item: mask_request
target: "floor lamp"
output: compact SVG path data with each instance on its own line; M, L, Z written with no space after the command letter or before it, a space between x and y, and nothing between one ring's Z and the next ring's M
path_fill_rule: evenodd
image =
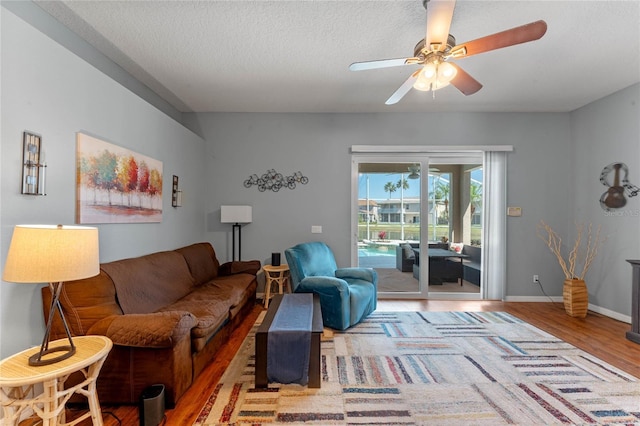
M3 280L16 283L49 283L52 297L45 333L40 351L29 358L29 364L33 366L49 365L71 357L75 352L75 347L59 301L64 282L97 276L100 272L99 258L98 229L93 227L41 225L16 225L14 230L5 265ZM69 345L49 347L51 329L56 311L58 312L68 339ZM58 356L50 356L53 352Z
M253 222L252 221L252 206L240 205L223 205L221 208L221 223L233 223L232 230L232 260L235 261L235 257L236 229L238 234L238 260L241 261L241 225Z

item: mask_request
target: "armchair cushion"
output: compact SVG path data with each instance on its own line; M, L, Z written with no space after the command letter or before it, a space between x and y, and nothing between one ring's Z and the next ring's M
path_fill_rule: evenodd
M336 262L331 250L326 244L319 242L302 243L284 251L290 270L292 291L298 293L314 293L319 295L324 325L339 330L344 330L358 323L376 309L377 297L377 274L374 269L353 267L347 268L337 268Z

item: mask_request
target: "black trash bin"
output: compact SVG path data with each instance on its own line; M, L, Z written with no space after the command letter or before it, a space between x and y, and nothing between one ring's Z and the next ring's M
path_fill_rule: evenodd
M162 421L164 417L165 407L165 386L162 384L157 384L145 388L142 393L140 399L139 412L140 426L158 426Z

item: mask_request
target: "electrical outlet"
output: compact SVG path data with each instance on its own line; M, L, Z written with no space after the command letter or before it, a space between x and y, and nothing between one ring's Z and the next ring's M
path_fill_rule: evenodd
M538 283L539 281L539 276L537 275L533 275L533 283Z

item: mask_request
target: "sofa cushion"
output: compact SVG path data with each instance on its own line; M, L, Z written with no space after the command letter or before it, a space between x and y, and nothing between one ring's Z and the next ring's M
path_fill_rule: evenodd
M451 243L450 246L450 250L455 252L458 253L462 253L464 247L464 243Z
M210 292L204 291L202 286L195 289L194 291L178 301L161 309L159 312L166 312L186 310L195 317L195 326L191 329L192 347L192 351L197 352L203 349L210 337L224 325L226 324L229 318L229 305L223 296L213 295Z
M186 261L190 271L197 285L210 281L217 276L219 272L218 270L220 265L213 248L210 243L197 243L175 250L175 251L183 255Z
M413 250L413 248L410 243L406 243L402 245L403 253L404 258L409 259L413 259L415 258L415 254Z
M255 278L254 276L247 274L236 274L231 276L224 276L218 277L205 285L205 286L211 294L220 295L226 299L230 307L233 307L241 303L245 300L245 294L251 283Z
M170 311L150 314L112 315L97 322L87 333L102 335L110 338L114 344L132 347L153 348L170 348L176 345L184 336L189 334L196 321L191 313L184 311Z
M119 304L125 314L142 313L149 313L154 312L178 300L190 292L194 286L194 282L185 259L182 255L174 251L165 251L139 257L121 260L103 264L102 268L109 276L113 280L117 293Z

